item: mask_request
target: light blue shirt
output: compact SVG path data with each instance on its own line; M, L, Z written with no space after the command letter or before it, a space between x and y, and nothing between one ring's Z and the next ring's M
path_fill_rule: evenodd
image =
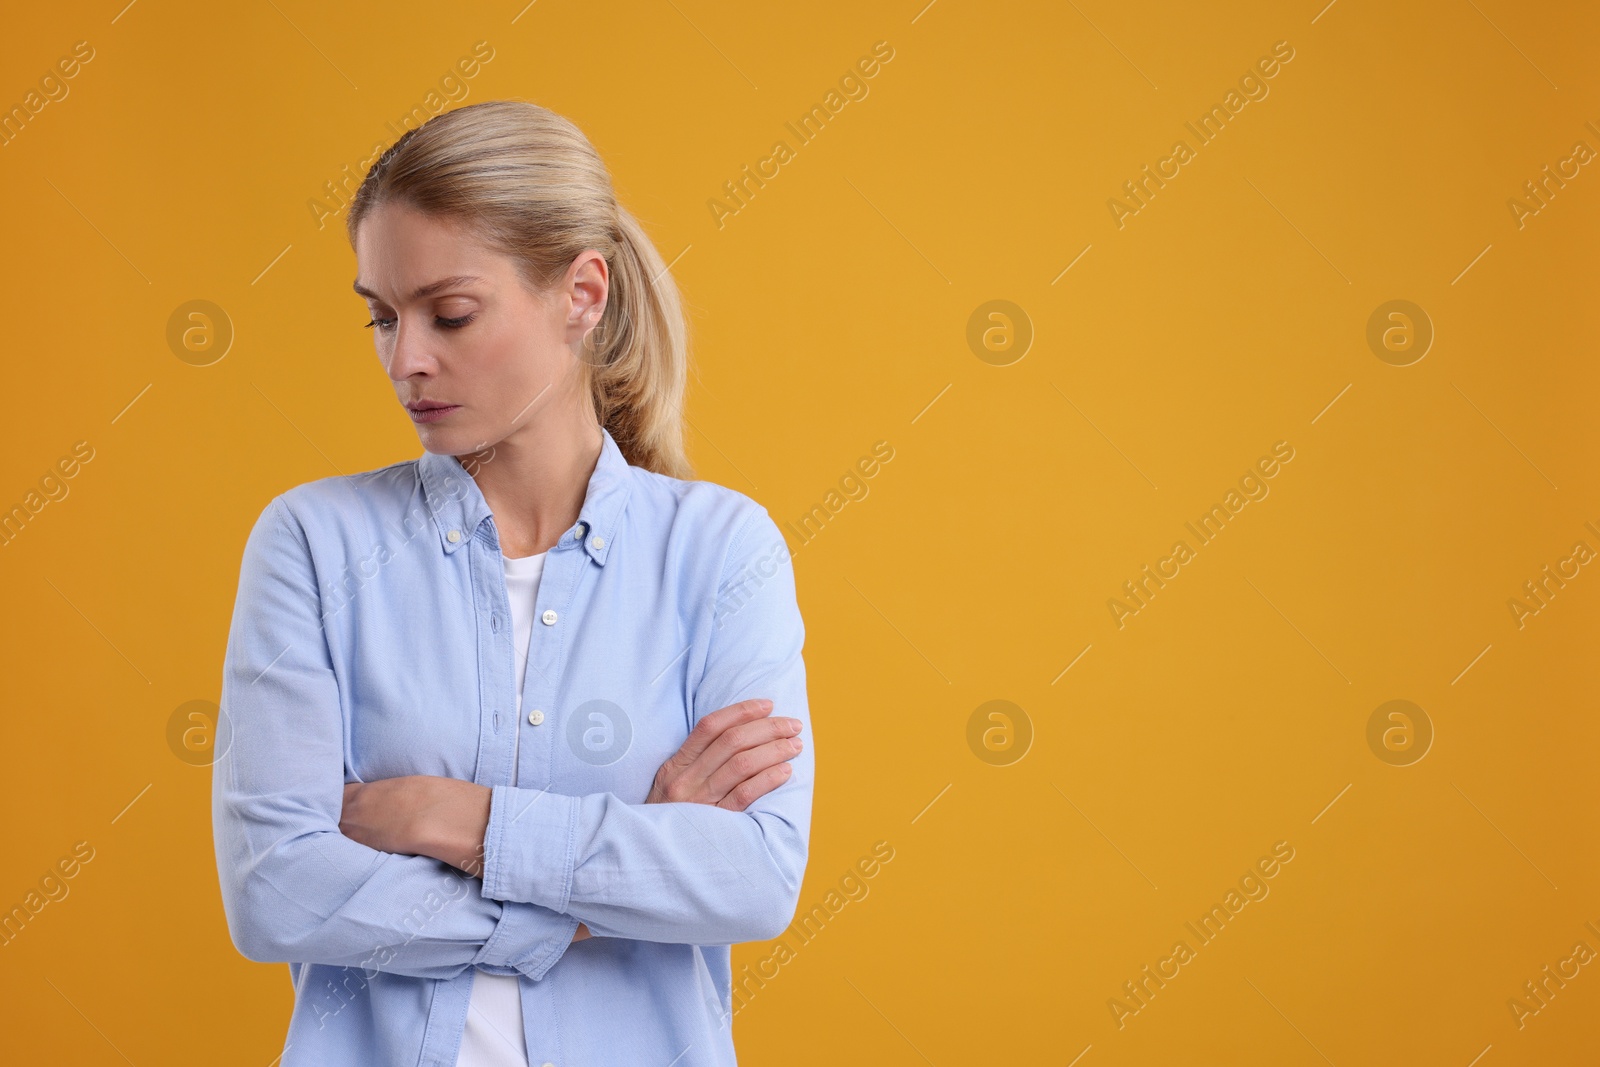
M708 482L679 480L629 465L607 430L577 523L549 550L539 588L519 717L509 603L495 523L476 481L453 456L429 454L365 473L306 482L271 500L247 539L225 658L213 782L214 841L227 924L238 951L255 962L288 962L296 996L281 1067L454 1065L476 972L520 976L526 1042L532 1067L598 1067L615 1064L696 1067L734 1064L730 944L777 938L794 917L808 852L815 752L802 655L804 634L788 547L766 509L742 493ZM791 777L741 812L695 803L644 804L657 771L704 715L749 697L804 723ZM377 852L338 831L346 782L435 774L493 787L482 882L434 859ZM572 944L580 920L595 936Z

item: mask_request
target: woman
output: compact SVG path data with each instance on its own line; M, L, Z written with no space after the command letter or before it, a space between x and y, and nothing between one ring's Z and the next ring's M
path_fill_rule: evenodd
M767 511L742 493L688 477L680 423L687 362L684 323L673 281L643 230L615 200L607 170L583 134L567 120L527 102L498 101L457 108L404 135L375 163L352 202L347 223L380 363L421 436L421 458L290 488L265 507L247 539L226 657L213 809L219 877L231 938L248 959L290 963L296 994L282 1065L733 1065L730 944L777 937L793 917L808 851L814 756L798 735L809 725L800 619L787 547Z

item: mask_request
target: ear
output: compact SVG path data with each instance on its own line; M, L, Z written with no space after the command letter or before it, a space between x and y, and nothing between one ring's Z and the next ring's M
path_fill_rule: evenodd
M600 252L591 249L580 252L569 269L566 291L569 298L570 310L566 324L569 331L569 341L577 342L591 329L598 324L606 306L609 292L609 268Z

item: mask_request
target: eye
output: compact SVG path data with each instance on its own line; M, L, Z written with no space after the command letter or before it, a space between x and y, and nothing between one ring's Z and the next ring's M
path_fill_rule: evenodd
M440 317L436 319L438 324L450 329L460 329L471 323L476 318L476 312L462 317L450 318ZM388 332L393 329L395 320L391 318L386 319L374 318L364 328L376 328L383 332Z

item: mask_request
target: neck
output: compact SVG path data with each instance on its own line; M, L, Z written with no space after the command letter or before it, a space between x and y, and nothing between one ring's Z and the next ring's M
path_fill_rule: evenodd
M472 472L493 516L503 555L515 558L548 551L577 521L603 446L603 437L592 410L559 417L551 408L536 422L522 427L495 445L490 460L472 463L473 456L458 457Z

